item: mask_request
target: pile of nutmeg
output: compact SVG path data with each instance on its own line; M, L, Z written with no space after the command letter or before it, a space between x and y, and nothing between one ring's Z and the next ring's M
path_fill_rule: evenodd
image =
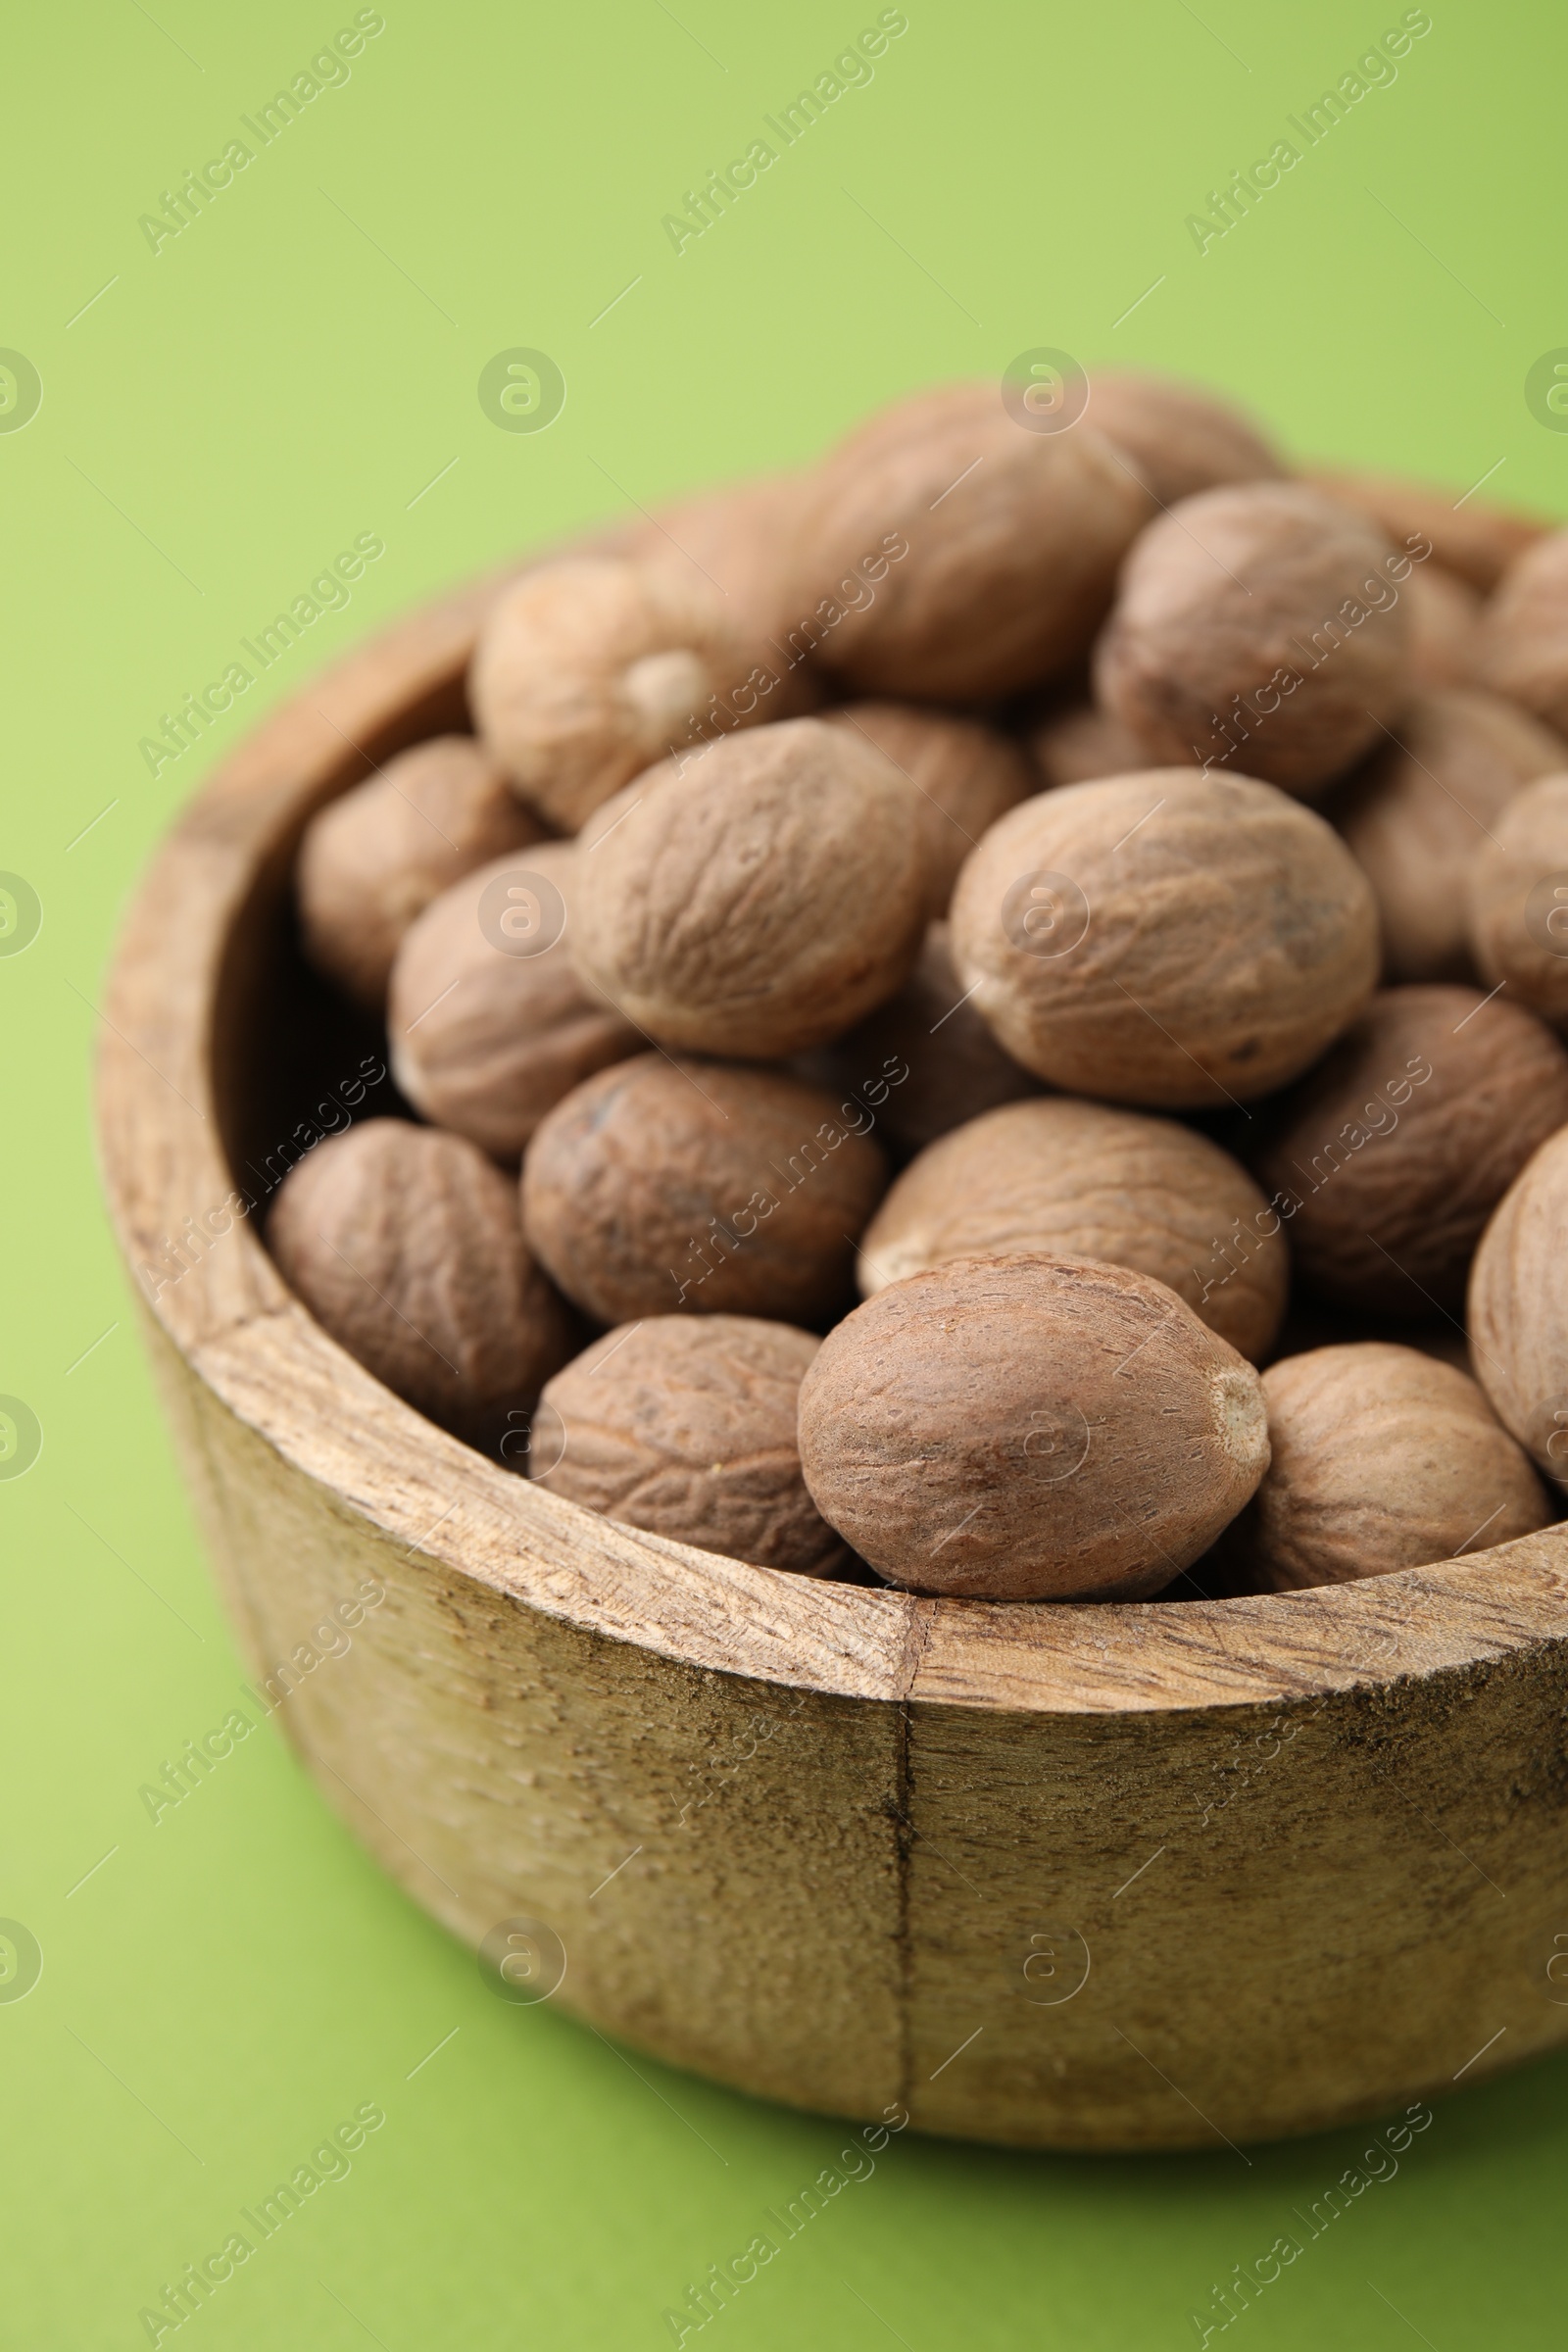
M366 1120L310 1151L278 1193L268 1239L284 1276L328 1332L404 1399L561 1496L656 1535L776 1569L986 1598L1180 1597L1342 1582L1487 1550L1556 1518L1568 1435L1568 530L1392 479L1295 473L1229 406L1161 379L1104 374L1038 414L969 384L897 403L807 472L718 493L514 576L490 605L468 679L474 732L413 747L314 816L297 864L303 948L319 972L384 1019L406 1116Z

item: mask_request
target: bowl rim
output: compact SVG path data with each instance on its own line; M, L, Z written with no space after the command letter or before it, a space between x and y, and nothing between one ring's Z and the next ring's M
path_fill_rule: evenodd
M1281 1703L1507 1656L1568 1632L1568 1523L1445 1563L1309 1591L1208 1601L1006 1602L936 1598L793 1576L687 1546L612 1522L478 1456L397 1398L333 1342L288 1291L243 1209L220 1232L213 1222L238 1195L221 1140L223 1096L240 1074L222 1059L223 1011L246 915L286 870L307 816L431 727L420 718L457 702L483 614L522 567L511 565L396 619L280 702L220 765L176 818L134 891L115 949L101 1018L96 1095L101 1170L113 1224L144 1314L217 1398L285 1460L408 1550L493 1592L688 1667L853 1698L1019 1713L1111 1713Z

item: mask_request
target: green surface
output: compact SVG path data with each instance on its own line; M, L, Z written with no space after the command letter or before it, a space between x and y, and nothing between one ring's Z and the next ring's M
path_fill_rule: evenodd
M1568 512L1568 442L1526 404L1526 374L1567 339L1560 143L1568 24L1556 10L1434 7L1432 29L1235 228L1200 251L1185 220L1401 18L1372 5L942 8L910 0L907 29L714 224L676 253L662 218L840 55L877 9L820 0L763 14L710 0L627 0L602 11L406 6L182 233L152 247L138 220L353 18L290 0L264 12L106 0L10 23L1 341L37 369L42 408L0 441L6 677L0 866L37 893L41 932L0 906L5 1275L0 1388L37 1415L43 1451L24 1477L0 1479L1 1910L38 1939L43 1976L24 2000L0 1943L0 2345L100 2348L148 2341L139 2313L368 2101L386 2122L188 2322L180 2339L221 2347L629 2347L674 2340L662 2314L835 2157L845 2133L625 2058L550 2008L508 2008L482 1990L471 1960L381 1881L269 1726L155 1825L137 1790L237 1702L238 1674L150 1394L92 1170L87 1073L100 979L121 906L169 817L266 707L394 611L521 544L727 472L803 458L882 396L1045 346L1185 368L1246 394L1298 451L1409 467ZM1031 2159L899 2138L708 2328L729 2347L1176 2347L1236 2264L1251 2266L1370 2142L1361 2134L1161 2162ZM1568 2061L1450 2096L1426 2132L1233 2325L1253 2348L1560 2344ZM150 773L140 741L364 531L387 552L184 756ZM476 392L486 363L518 346L550 354L567 394L548 431L498 431ZM0 428L25 411L26 368L0 377ZM1435 1878L1468 1867L1434 1838Z

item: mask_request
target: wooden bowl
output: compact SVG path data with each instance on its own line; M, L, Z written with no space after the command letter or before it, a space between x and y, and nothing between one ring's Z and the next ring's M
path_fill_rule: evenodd
M1568 1527L1421 1571L1283 1596L1136 1605L972 1604L799 1579L638 1535L541 1491L432 1427L345 1355L291 1296L261 1244L264 1192L310 1135L313 1106L382 1041L328 1002L296 954L290 865L307 816L399 747L465 720L463 675L491 582L397 625L268 720L181 817L131 906L107 996L98 1102L107 1188L183 1466L252 1670L332 1803L393 1877L486 1959L497 1990L543 1995L667 2063L798 2106L1017 2145L1111 2150L1204 2147L1330 2126L1473 2081L1568 2037ZM340 1601L356 1656L341 1664L309 1638Z

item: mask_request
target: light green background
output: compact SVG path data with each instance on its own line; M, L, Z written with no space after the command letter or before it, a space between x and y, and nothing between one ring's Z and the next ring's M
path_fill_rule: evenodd
M1200 257L1183 220L1400 15L1375 0L999 8L909 0L907 33L711 230L676 257L661 220L877 15L858 0L807 0L767 13L723 0L621 0L597 11L386 0L384 33L189 229L154 256L137 220L353 16L321 0L239 12L184 0L94 0L9 23L0 338L41 371L41 412L0 444L5 679L0 860L40 894L42 933L0 968L5 1124L0 1383L40 1416L42 1458L0 1492L0 1908L39 1937L45 1970L26 2000L0 2004L0 2345L110 2348L146 2341L136 2314L365 2099L384 2105L386 2128L189 2324L180 2340L224 2347L653 2347L664 2308L817 2172L843 2134L624 2057L552 2009L507 2009L480 1988L471 1960L380 1880L270 1728L155 1828L136 1791L233 1704L238 1674L151 1397L94 1177L87 1098L94 1004L121 905L170 816L264 708L390 613L520 545L728 472L803 459L879 398L1043 345L1187 369L1247 395L1297 451L1403 466L1568 511L1568 444L1526 410L1526 369L1568 336L1561 153L1568 26L1557 9L1433 4L1433 30L1234 232ZM1198 2341L1186 2315L1352 2160L1359 2133L1264 2150L1152 2162L1030 2159L906 2138L809 2228L707 2333L729 2347L1155 2347ZM1370 2190L1237 2325L1252 2349L1560 2344L1568 2061L1449 2097L1394 2180ZM137 741L361 530L384 536L386 558L184 759L150 777ZM566 409L544 434L498 432L477 406L480 368L510 345L542 346L565 371ZM1434 1836L1427 1863L1440 1884L1467 1867Z

